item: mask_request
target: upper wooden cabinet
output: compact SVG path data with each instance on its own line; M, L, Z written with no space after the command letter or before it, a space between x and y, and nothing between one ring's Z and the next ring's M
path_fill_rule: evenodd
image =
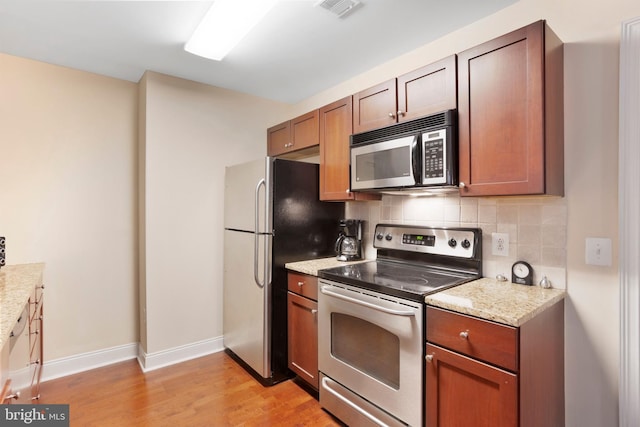
M456 68L456 56L452 55L446 58L360 92L354 95L354 106L353 133L358 133L427 115L448 109L455 109L457 101Z
M349 138L352 133L352 97L348 96L319 109L320 137L320 200L331 201L365 200L380 199L380 195L376 194L352 192L350 190L350 142Z
M564 195L563 110L563 44L542 20L530 25L458 54L459 122L459 177L462 196L526 195L539 194Z
M318 122L319 114L318 109L296 118L272 127L267 130L267 156L276 156L314 146L319 144L319 133Z

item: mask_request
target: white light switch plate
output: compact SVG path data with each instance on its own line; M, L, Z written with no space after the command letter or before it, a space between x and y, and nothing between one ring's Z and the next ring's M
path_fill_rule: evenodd
M612 266L612 246L611 239L607 238L586 238L585 260L587 264L591 265L608 266Z

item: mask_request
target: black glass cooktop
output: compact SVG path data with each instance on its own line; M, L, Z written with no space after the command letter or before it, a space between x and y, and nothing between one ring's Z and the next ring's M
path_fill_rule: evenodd
M477 275L468 274L451 271L444 271L426 266L383 260L378 260L327 269L318 271L318 277L372 290L385 294L417 301L424 301L424 296L477 278Z

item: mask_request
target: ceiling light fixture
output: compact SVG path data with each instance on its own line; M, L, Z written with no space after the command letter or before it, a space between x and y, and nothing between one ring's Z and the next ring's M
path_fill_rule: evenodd
M210 8L184 47L185 51L207 58L218 61L225 57L268 12L275 4L277 0L215 0Z

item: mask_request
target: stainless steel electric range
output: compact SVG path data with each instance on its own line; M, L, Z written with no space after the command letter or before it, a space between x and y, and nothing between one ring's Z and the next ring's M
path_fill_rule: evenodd
M323 407L349 425L421 426L424 419L424 349L425 343L424 296L482 277L482 232L476 228L441 228L377 224L374 235L374 246L377 250L377 260L319 271L318 330L320 385L320 402Z

